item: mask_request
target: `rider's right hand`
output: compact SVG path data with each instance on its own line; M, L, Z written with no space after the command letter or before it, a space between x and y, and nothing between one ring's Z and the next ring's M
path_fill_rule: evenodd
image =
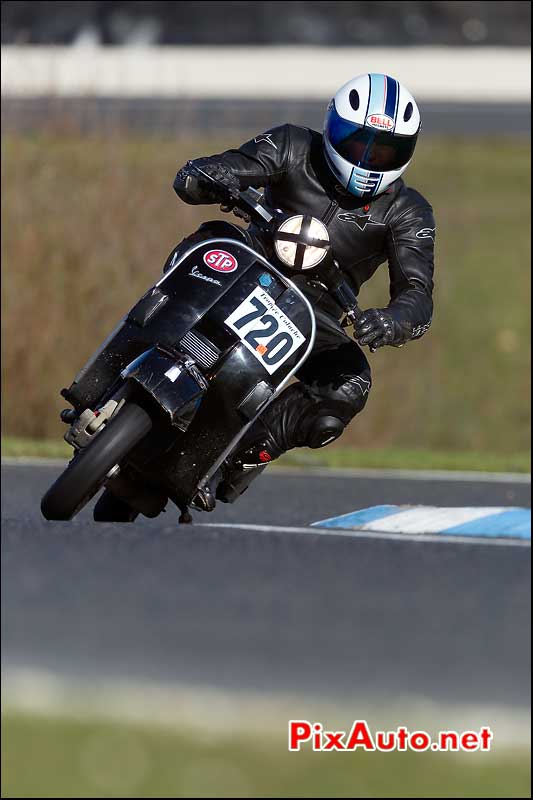
M210 159L198 159L194 162L190 161L177 172L174 182L173 188L181 199L190 204L211 203L228 203L228 200L237 199L240 189L239 179L225 166ZM203 179L201 174L195 167L199 169L214 180L216 184L207 177Z

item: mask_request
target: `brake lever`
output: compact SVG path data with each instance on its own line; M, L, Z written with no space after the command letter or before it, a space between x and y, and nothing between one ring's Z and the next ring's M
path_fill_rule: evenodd
M263 228L270 229L275 217L260 201L262 197L261 193L255 189L251 187L234 195L227 187L217 181L195 164L188 162L189 165L212 184L214 184L219 188L225 189L231 202L222 204L221 208L224 211L228 209L247 222L251 222L253 220Z
M361 318L363 313L356 302L355 306L345 311L345 317L342 324L342 327L348 327L353 326L355 327Z
M251 216L235 205L229 204L223 204L219 207L223 213L233 213L237 218L241 219L247 223L251 223Z

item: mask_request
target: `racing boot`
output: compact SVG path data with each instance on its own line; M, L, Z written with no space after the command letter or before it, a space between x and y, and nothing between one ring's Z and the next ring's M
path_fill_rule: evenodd
M220 478L216 490L216 499L226 503L232 503L247 490L250 485L265 469L268 464L280 456L284 451L278 446L269 430L261 421L254 425L253 434L244 437L244 443L240 445L236 454L232 456L222 465ZM263 429L258 431L257 426Z

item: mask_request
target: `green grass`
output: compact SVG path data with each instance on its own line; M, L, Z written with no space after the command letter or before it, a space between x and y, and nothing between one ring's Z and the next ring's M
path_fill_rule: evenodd
M36 440L19 437L2 437L1 442L1 449L2 457L12 457L16 458L25 457L69 459L72 454L72 448L64 440L60 439L58 441L48 440Z
M272 466L296 467L300 469L309 467L387 469L460 470L499 472L529 472L531 464L529 451L512 455L454 451L446 452L384 448L374 450L337 447L330 447L318 450L304 448L290 451ZM1 446L3 457L19 457L70 458L73 450L62 440L34 440L17 437L2 437Z
M46 717L26 714L8 714L2 718L2 797L83 798L274 797L327 797L370 798L459 797L463 798L530 797L528 755L513 752L457 755L446 753L314 753L308 750L297 753L287 753L285 731L274 737L270 734L261 742L257 737L229 736L218 738L165 728Z
M431 470L505 472L529 472L531 467L530 452L525 452L512 455L484 453L480 452L407 450L398 448L366 449L361 450L340 447L336 448L325 448L318 451L304 449L291 451L279 460L279 464L283 466L345 468Z
M176 242L206 219L222 216L216 207L187 206L177 200L170 187L177 167L190 158L236 145L235 139L186 140L142 138L124 132L106 137L59 134L4 136L2 178L5 199L2 208L3 311L2 316L2 429L6 435L55 440L64 433L57 415L63 404L59 394L127 310L160 275L161 265ZM530 143L514 138L443 138L422 136L405 181L425 194L434 206L437 225L434 322L426 337L401 349L384 348L370 357L375 381L366 409L346 431L341 445L363 451L388 449L432 451L506 454L512 461L530 445ZM385 264L361 290L361 306L382 305L388 301L388 278Z

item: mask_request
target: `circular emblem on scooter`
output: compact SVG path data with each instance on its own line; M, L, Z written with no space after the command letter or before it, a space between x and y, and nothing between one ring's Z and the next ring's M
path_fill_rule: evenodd
M224 250L214 249L215 250L210 250L204 254L203 259L204 263L210 268L216 271L227 273L235 271L238 266L238 261L232 254Z
M310 269L318 265L326 257L330 244L328 231L325 225L319 220L307 215L297 215L283 221L274 235L276 253L281 262L295 270L303 270Z

